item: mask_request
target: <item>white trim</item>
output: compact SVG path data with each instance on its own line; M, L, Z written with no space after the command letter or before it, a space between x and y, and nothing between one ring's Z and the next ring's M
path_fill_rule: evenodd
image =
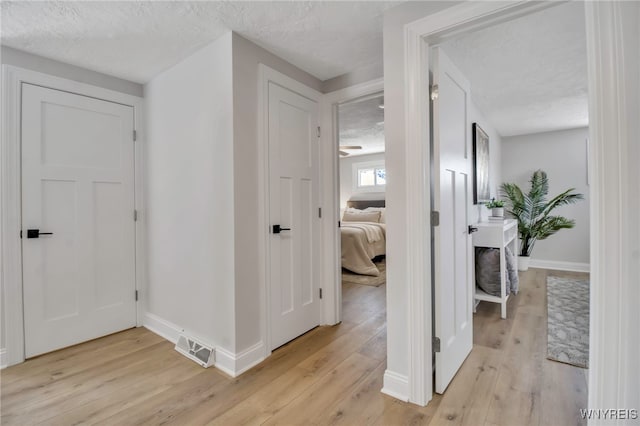
M236 354L230 352L216 347L216 354L215 367L223 371L232 377L236 377L247 371L264 360L265 358L265 351L263 342L261 341L256 344Z
M431 181L429 145L429 122L430 110L428 97L429 44L460 33L467 33L479 25L485 25L498 19L513 18L533 11L552 6L551 2L508 1L504 2L465 2L405 25L405 46L404 50L405 64L404 88L405 126L405 171L407 202L405 207L407 228L412 231L406 235L408 301L406 306L389 307L389 309L408 309L408 337L407 348L409 355L408 375L409 387L409 401L424 406L432 399L433 387L431 338L432 334L432 320L431 293L423 283L431 282L431 232L429 220Z
M263 360L271 354L271 322L269 296L271 287L270 278L269 231L270 227L269 216L270 207L269 188L270 176L268 150L268 141L269 81L318 103L319 111L321 107L322 94L291 78L261 63L259 67L258 102L258 176L262 176L262 184L258 188L258 216L264 220L260 229L264 230L257 235L257 240L259 252L259 270L264 271L260 275L260 304L263 308L261 314L261 329ZM322 248L319 261L322 265ZM322 190L322 182L318 182L321 192ZM321 302L321 310L324 305L323 300ZM320 170L322 170L322 162L320 162Z
M589 263L568 262L562 261L555 261L531 258L530 260L529 267L534 268L539 268L544 269L565 271L584 272L590 272L590 267Z
M6 350L7 349L4 348L0 349L0 369L3 369L7 367L6 356Z
M151 313L145 312L143 316L143 326L152 332L169 341L175 344L177 341L180 334L184 332L182 328Z
M337 115L337 105L380 92L384 90L384 83L383 78L373 80L325 94L320 105L321 135L320 167L322 171L321 199L323 206L322 238L323 246L322 282L327 284L323 290L325 298L323 317L323 323L329 325L338 324L342 318L341 269L341 260L340 231L337 225L340 219L339 180L339 167Z
M143 147L145 145L143 125L143 98L29 70L2 64L2 102L0 114L2 122L2 138L0 147L1 211L0 225L2 276L5 294L3 304L6 338L6 365L13 365L24 361L24 327L22 289L22 269L21 242L19 236L21 225L21 213L20 138L21 84L27 83L132 106L134 110L134 125L138 135L135 150L135 205L141 215L136 224L136 288L142 296L146 289L146 264L144 212L144 187L142 177L144 172ZM136 323L141 326L143 310L139 299L136 308Z
M250 369L264 360L265 356L264 343L261 341L236 354L225 349L206 343L215 348L215 356L214 367L222 371L232 377L236 377ZM203 339L166 320L148 312L143 315L143 326L154 333L174 344L176 343L180 334L185 334L205 342Z
M640 357L640 318L637 305L640 298L638 279L640 272L640 227L638 223L638 212L640 208L639 172L640 150L638 142L640 107L640 75L639 50L640 5L635 2L585 2L589 93L589 156L591 192L590 197L591 283L589 376L588 409L603 409L616 407L640 409L640 386L638 361ZM607 420L589 420L589 425L604 424L618 425L636 423L632 420Z
M386 370L384 374L383 381L383 387L381 392L404 402L409 402L409 382L407 376L402 375L388 370Z

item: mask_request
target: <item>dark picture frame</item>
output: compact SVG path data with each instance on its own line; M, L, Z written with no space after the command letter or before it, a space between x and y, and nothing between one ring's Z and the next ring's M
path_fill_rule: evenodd
M472 124L473 143L473 200L475 204L485 203L490 201L489 170L490 166L489 145L489 137L483 129L476 122Z

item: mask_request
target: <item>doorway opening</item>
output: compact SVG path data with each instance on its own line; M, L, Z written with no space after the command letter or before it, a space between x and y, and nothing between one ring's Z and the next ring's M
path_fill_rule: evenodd
M468 163L473 164L478 134L487 139L488 196L471 202L464 212L468 217L468 236L472 239L474 263L471 279L473 314L473 348L450 383L438 384L436 361L435 391L441 393L464 382L468 366L474 363L481 352L484 356L496 350L505 358L497 366L499 373L493 382L497 400L506 401L509 397L500 393L501 368L517 372L513 380L535 377L529 384L533 387L559 382L572 384L557 390L555 398L542 399L542 405L559 414L563 405L575 408L570 415L576 420L587 403L587 374L589 330L589 220L588 119L586 39L583 3L573 2L539 10L477 30L431 40L428 53L435 89L431 90L432 133L435 146L432 150L432 192L444 191L437 177L438 144L451 148L451 126L460 110L437 76L445 55L457 71L446 75L460 74L469 82L470 97L467 104L457 98L466 115L463 133L469 150ZM463 322L437 314L443 299L436 280L433 302L434 337L450 341ZM521 242L516 245L514 220L525 215L510 190L510 183L516 184L532 200L543 190L547 192L531 208L531 221L519 221ZM532 254L526 251L526 230L537 221L547 221L551 232L539 240ZM503 200L508 214L504 218L484 206L490 200ZM442 269L438 258L444 259L448 249L435 241L433 267L437 271ZM526 346L534 361L526 363L519 360L509 367L514 354ZM531 254L531 269L515 274L516 263L523 269L524 259L508 261L524 254ZM466 182L467 199L471 199L475 176L471 174ZM572 312L571 320L557 321L557 316ZM570 197L558 203L554 197L564 193ZM487 266L493 262L495 271L487 276ZM463 306L452 301L452 309ZM440 211L440 218L449 213Z
M373 315L384 314L386 310L386 243L385 202L386 180L384 125L384 93L380 91L337 104L337 145L339 180L340 290L342 297L342 321L346 323L362 323Z

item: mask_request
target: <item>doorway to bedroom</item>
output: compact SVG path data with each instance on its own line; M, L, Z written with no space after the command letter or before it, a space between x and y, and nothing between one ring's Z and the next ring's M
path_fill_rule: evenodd
M342 323L360 324L372 318L379 317L382 321L386 320L386 239L385 208L386 177L384 123L384 92L379 92L338 104L337 108L339 189L339 216L342 307Z

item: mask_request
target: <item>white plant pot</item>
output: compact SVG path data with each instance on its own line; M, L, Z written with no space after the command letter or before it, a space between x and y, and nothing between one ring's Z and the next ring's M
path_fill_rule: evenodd
M499 208L495 208L491 209L492 215L492 217L504 217L504 208L500 207Z
M521 271L527 271L529 267L530 260L530 256L518 256L518 270Z

